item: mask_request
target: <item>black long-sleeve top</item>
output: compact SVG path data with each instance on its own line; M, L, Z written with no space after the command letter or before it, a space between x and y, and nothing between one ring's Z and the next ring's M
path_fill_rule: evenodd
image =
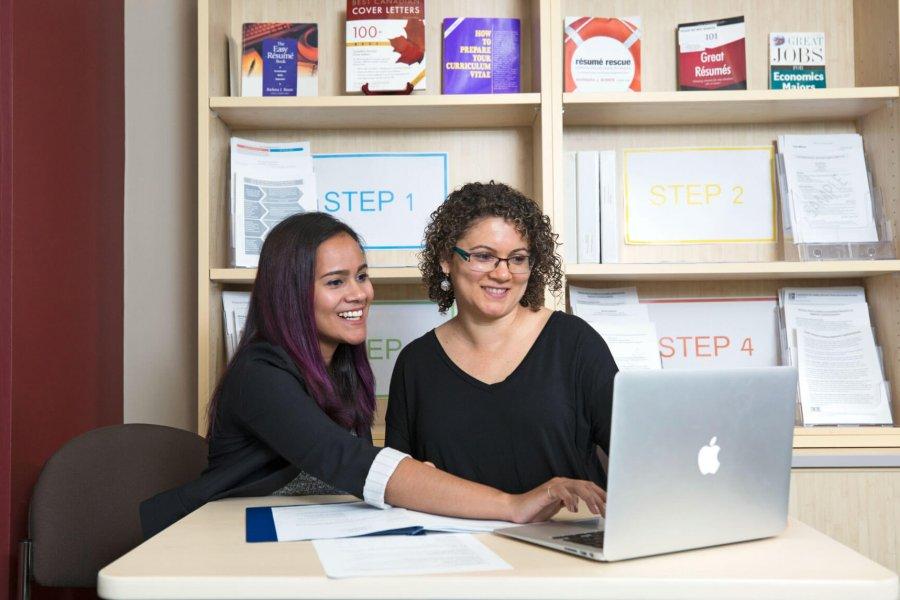
M149 537L211 500L227 497L268 495L291 481L302 471L336 488L361 497L369 470L380 449L372 446L370 432L358 438L335 423L322 411L308 392L304 380L293 361L281 347L258 341L243 349L223 382L217 409L215 426L210 441L208 466L198 479L148 499L139 506L144 536Z
M597 445L608 453L612 404L613 379L618 367L602 337L580 318L555 311L518 367L503 382L487 385L464 372L446 355L433 330L410 344L399 355L392 377L386 421L386 444L455 475L513 493L523 493L556 476L589 479L605 487L605 477L596 452Z

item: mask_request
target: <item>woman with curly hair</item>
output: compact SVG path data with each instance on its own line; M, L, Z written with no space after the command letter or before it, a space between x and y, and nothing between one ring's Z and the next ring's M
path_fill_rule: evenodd
M613 378L618 369L607 346L598 333L580 318L544 308L545 288L557 293L562 289L561 261L556 252L557 243L548 218L535 202L505 184L469 183L452 193L432 215L419 264L430 296L443 312L456 302L457 316L408 345L398 357L391 383L387 417L386 444L450 473L512 493L526 491L555 476L590 480L605 487L605 477L596 450L598 446L608 453Z

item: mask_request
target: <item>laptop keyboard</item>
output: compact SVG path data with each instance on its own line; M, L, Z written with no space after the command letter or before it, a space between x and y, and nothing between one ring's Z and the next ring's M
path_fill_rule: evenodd
M589 532L571 535L554 537L555 540L572 542L588 546L599 548L603 548L604 536L604 531L592 531Z

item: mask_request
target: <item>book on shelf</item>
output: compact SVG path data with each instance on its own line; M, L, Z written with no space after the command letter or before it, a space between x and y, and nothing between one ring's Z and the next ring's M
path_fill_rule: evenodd
M567 262L590 263L618 263L619 229L617 202L617 175L615 150L570 152L566 154L565 188L566 228L566 238L578 240L572 247L564 250Z
M890 385L886 380L882 353L876 344L875 333L871 323L864 287L782 288L779 292L778 328L782 364L796 366L798 370L798 422L805 425L892 425Z
M641 17L612 18L584 17L566 17L564 21L564 91L571 92L641 91Z
M595 151L579 151L576 158L577 162L577 182L576 186L577 200L577 213L578 263L600 263L600 206L599 153Z
M364 86L371 92L391 92L426 89L425 16L425 0L346 0L346 91L350 93L362 91Z
M443 25L442 94L474 94L519 93L521 84L520 63L520 20L512 18L445 18Z
M242 24L241 80L240 91L242 96L258 97L269 96L317 96L318 46L318 26L314 23L259 22Z
M825 57L825 37L823 32L775 32L769 34L769 89L810 89L826 87Z
M563 236L564 242L562 246L563 256L565 263L570 264L578 263L578 232L577 225L578 221L577 214L578 209L577 192L577 152L569 151L564 154L564 203Z
M236 267L256 267L264 239L270 230L288 216L301 212L317 210L316 186L310 143L305 141L278 143L269 143L233 137L230 143L231 175L230 180L231 264Z
M747 89L746 73L745 30L744 16L725 19L679 24L677 28L678 62L678 89L695 91Z

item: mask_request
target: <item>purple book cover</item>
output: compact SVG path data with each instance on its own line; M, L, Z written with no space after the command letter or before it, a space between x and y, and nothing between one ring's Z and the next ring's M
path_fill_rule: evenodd
M520 92L520 19L502 18L446 18L443 22L443 82L442 93L447 94L471 94L516 93Z

